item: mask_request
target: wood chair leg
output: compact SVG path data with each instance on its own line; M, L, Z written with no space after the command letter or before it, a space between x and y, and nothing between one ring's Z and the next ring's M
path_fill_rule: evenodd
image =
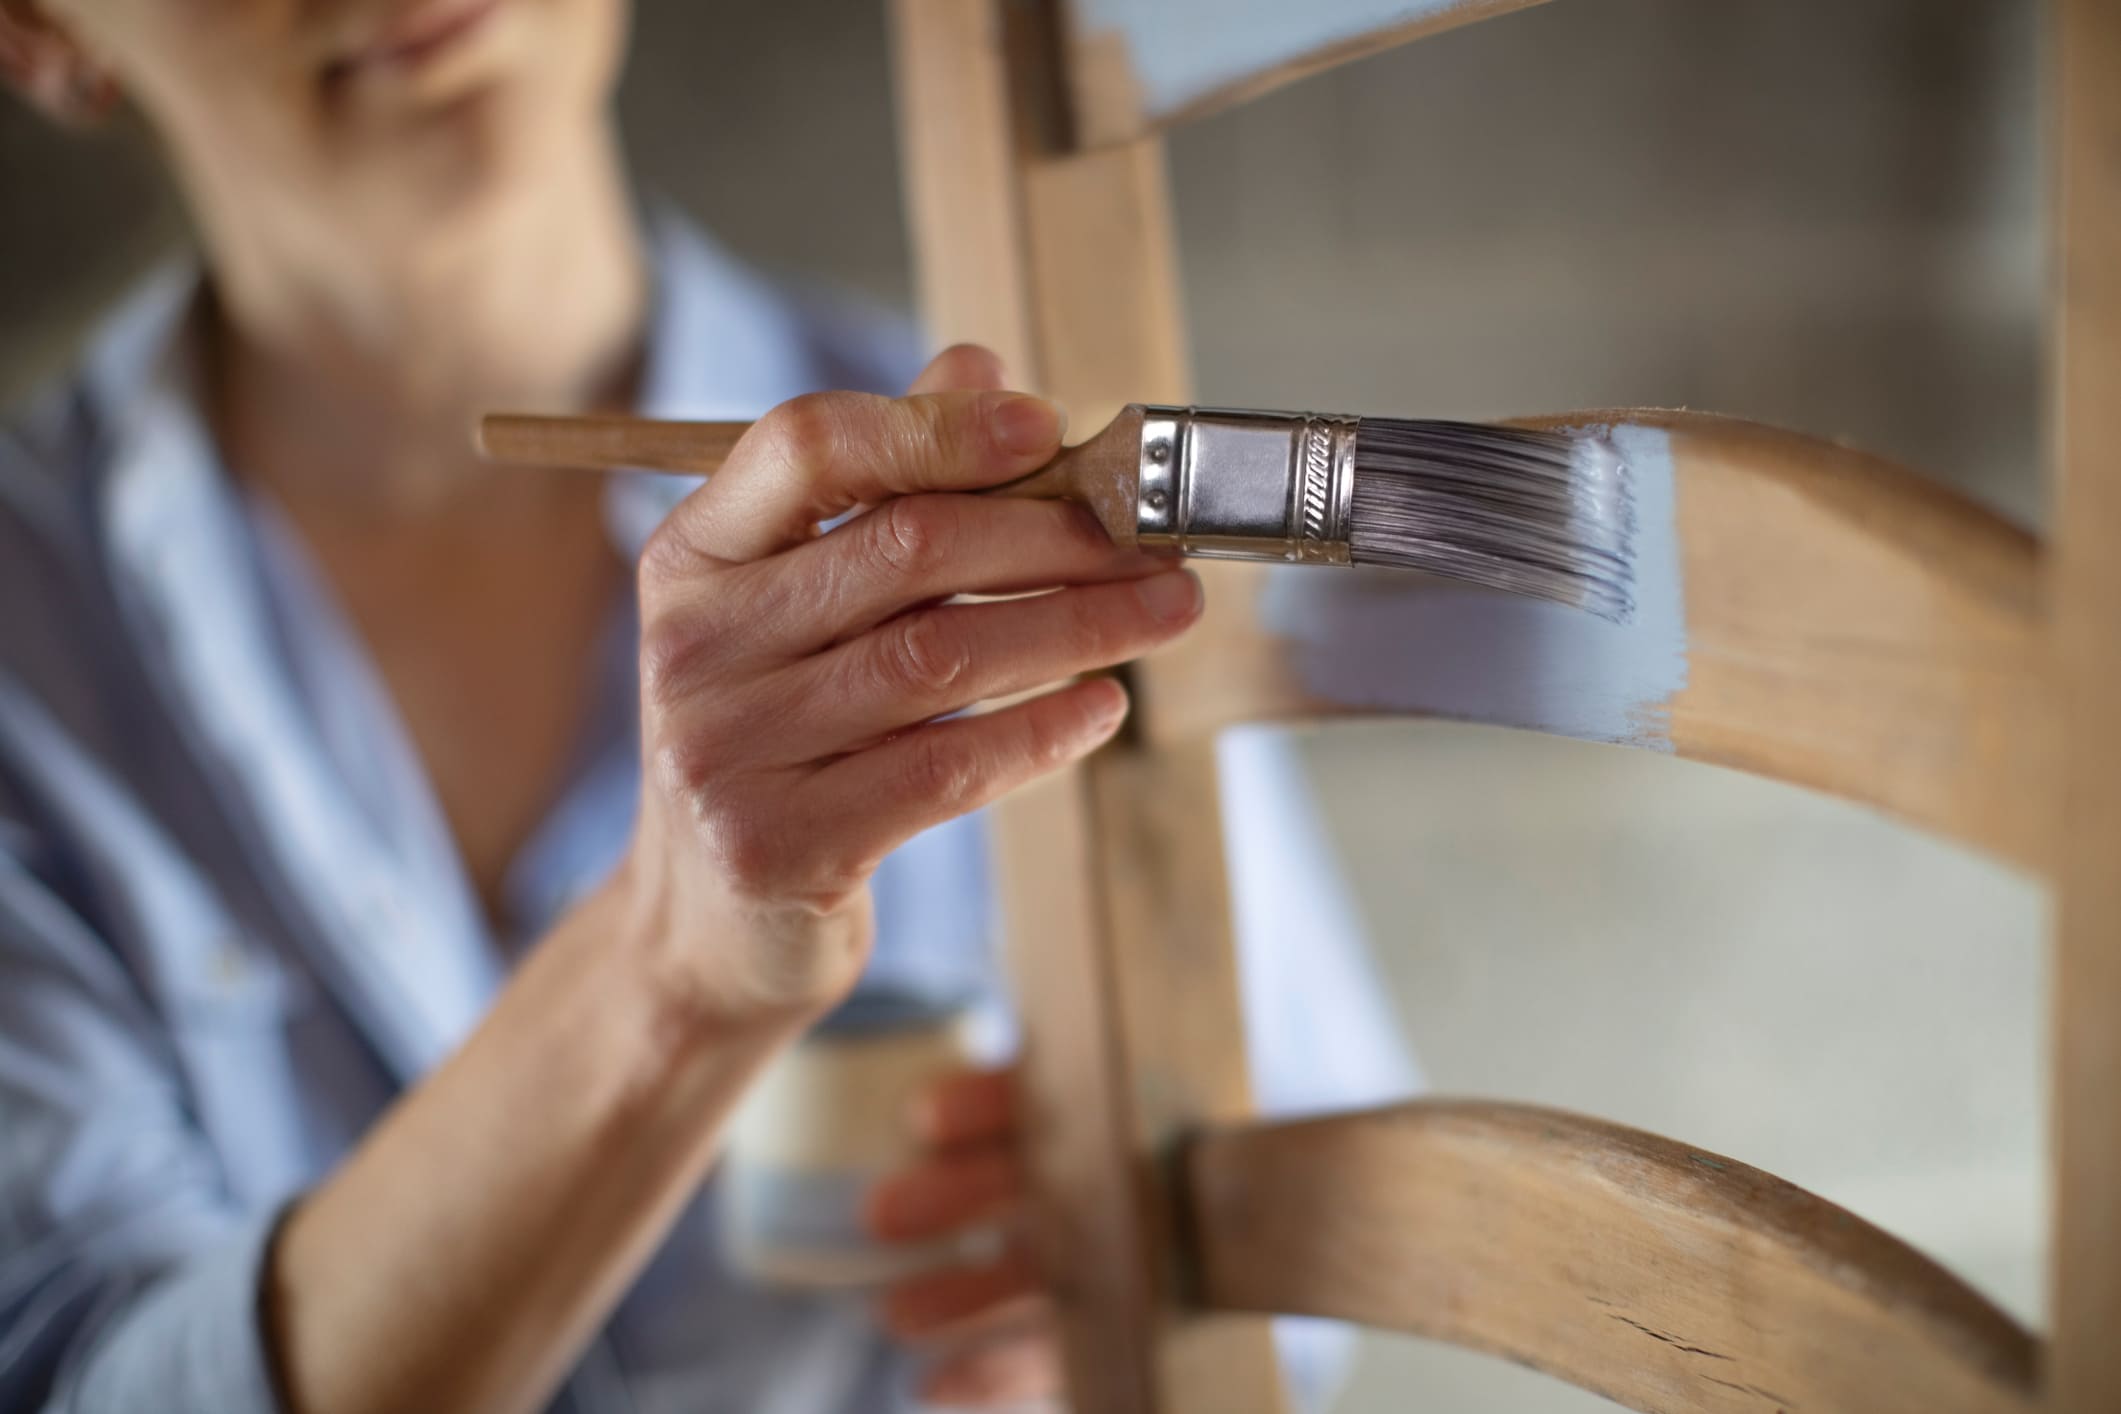
M2059 67L2059 328L2058 474L2054 593L2067 768L2053 987L2053 1123L2056 1149L2049 1405L2058 1414L2109 1414L2121 1404L2121 1137L2121 732L2121 439L2121 5L2113 0L2057 0L2049 43Z
M1274 1414L1282 1402L1267 1322L1252 1316L1188 1314L1178 1270L1169 1153L1179 1133L1250 1110L1211 746L1203 742L1169 752L1120 743L1080 768L1010 798L994 811L1004 908L1023 1023L1040 1245L1062 1309L1071 1399L1077 1414L1145 1414L1181 1410ZM1184 400L1186 380L1161 149L1154 139L1083 154L1058 149L1056 18L1038 5L987 0L893 0L908 202L924 304L936 340L979 339L1001 352L1015 380L1060 399L1083 427L1096 428L1129 399Z
M1191 1299L1184 1214L1176 1206L1178 1142L1201 1127L1250 1112L1212 747L1203 743L1180 750L1147 751L1125 744L1102 753L1084 769L1012 800L998 828L1018 994L1025 1007L1033 1166L1041 1194L1038 1245L1063 1307L1071 1394L1077 1414L1201 1410L1264 1414L1282 1408L1281 1386L1264 1322L1252 1317L1201 1313Z

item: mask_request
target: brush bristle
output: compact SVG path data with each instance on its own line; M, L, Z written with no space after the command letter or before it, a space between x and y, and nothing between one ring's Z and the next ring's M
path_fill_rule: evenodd
M1567 433L1457 422L1363 418L1357 428L1351 514L1351 557L1355 562L1404 568L1578 607L1615 622L1626 622L1634 611L1634 502L1629 469L1608 440L1591 430Z

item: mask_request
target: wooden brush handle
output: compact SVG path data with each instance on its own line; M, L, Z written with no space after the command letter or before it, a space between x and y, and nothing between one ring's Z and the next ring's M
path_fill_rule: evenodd
M656 420L625 416L547 416L491 413L480 420L477 447L488 459L525 466L595 469L644 469L703 475L716 471L752 424L741 421L697 422Z
M752 424L739 421L698 422L657 420L615 415L547 416L491 413L480 420L477 447L488 459L524 466L588 469L645 469L700 475L716 471ZM1140 411L1131 407L1101 432L1081 444L1065 448L1042 469L977 494L1008 498L1072 501L1089 507L1118 544L1134 544L1136 523L1135 503Z
M1131 436L1123 447L1110 427L1084 443L1063 448L1048 465L1019 479L988 489L978 494L1005 498L1070 501L1089 508L1117 544L1131 545L1136 541L1137 521L1135 502L1137 469Z

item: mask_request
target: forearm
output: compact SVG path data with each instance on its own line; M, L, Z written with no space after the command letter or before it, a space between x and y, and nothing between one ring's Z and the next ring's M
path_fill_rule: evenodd
M800 1015L749 1022L708 1020L674 973L673 949L627 917L623 892L614 886L582 906L534 951L469 1042L387 1115L347 1163L290 1215L271 1261L269 1321L296 1414L349 1414L415 1408L524 1411L541 1405L702 1180L725 1122L751 1076L803 1023Z
M640 556L642 813L630 860L669 927L644 927L624 916L629 885L616 886L544 943L468 1046L388 1116L345 1168L292 1214L273 1263L272 1328L298 1414L355 1414L404 1408L523 1411L545 1396L698 1184L740 1091L776 1049L852 985L869 949L868 879L879 860L914 836L1086 755L1118 730L1127 699L1116 682L1080 675L1136 657L1176 637L1200 612L1198 582L1152 557L1116 547L1085 511L1045 502L944 494L998 485L1043 466L1059 447L1058 410L1033 398L967 390L926 392L903 402L821 393L774 410L652 536ZM1055 683L1056 690L970 717L965 707ZM862 505L876 508L820 538L815 527Z

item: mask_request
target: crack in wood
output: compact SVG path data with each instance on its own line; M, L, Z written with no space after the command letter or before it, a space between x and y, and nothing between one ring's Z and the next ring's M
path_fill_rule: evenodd
M1777 1406L1776 1414L1791 1414L1789 1404L1785 1397L1755 1385L1729 1381L1706 1375L1699 1377L1717 1385L1753 1395L1769 1401Z
M1723 1361L1732 1361L1733 1357L1711 1350L1686 1344L1679 1337L1657 1330L1621 1314L1612 1314L1609 1318L1623 1323L1657 1340L1684 1352L1696 1354Z

